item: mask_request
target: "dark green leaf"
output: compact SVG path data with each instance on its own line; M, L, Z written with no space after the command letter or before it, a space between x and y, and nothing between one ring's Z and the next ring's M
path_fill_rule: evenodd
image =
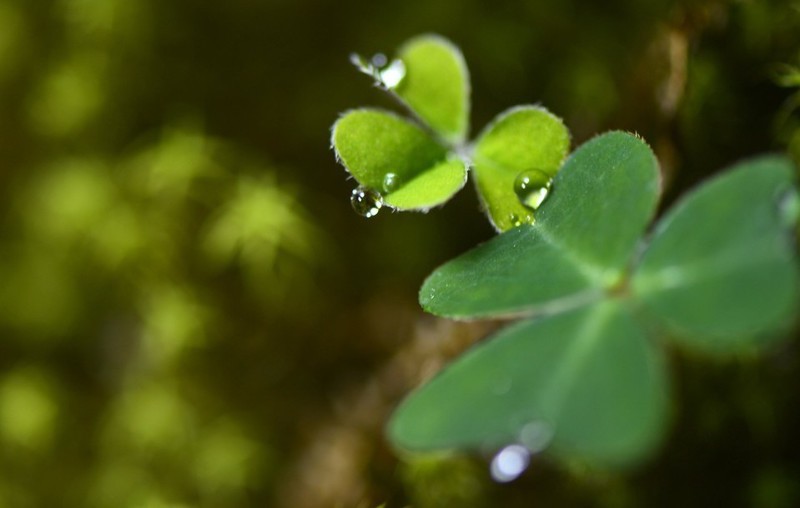
M602 296L603 292L595 287L590 274L583 273L579 264L575 263L558 245L547 240L538 228L525 225L502 234L440 267L426 280L420 291L420 303L426 311L455 318L474 318L478 317L523 314L546 314L565 310Z
M544 425L552 430L551 450L561 456L581 459L599 464L620 465L635 461L653 449L662 435L665 423L667 380L660 352L648 339L621 302L611 301L541 319L524 321L511 326L469 351L451 364L439 375L408 398L395 413L389 425L389 435L397 446L417 450L495 447L518 442L526 443L526 425Z
M793 185L794 169L789 161L782 157L763 157L741 163L729 171L703 185L680 201L659 223L633 281L634 290L651 313L664 321L688 343L720 350L751 343L764 334L785 326L797 309L798 277L792 232L796 217L797 194Z
M555 178L550 198L542 206L536 216L536 226L541 228L549 239L571 254L575 261L588 269L593 268L602 282L608 285L616 283L623 276L643 232L653 217L660 190L660 175L656 158L647 144L637 136L622 132L610 132L594 138L584 144L571 155Z
M528 313L545 313L560 310L592 300L620 280L632 256L639 238L654 210L659 184L659 176L654 156L644 142L630 134L615 132L595 138L578 149L567 161L554 180L552 194L539 209L535 224L513 229L437 269L424 284L420 293L420 302L426 310L435 314L459 318Z

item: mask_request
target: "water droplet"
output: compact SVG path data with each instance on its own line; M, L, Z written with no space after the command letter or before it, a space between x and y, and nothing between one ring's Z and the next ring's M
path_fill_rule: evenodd
M399 176L395 173L389 173L385 174L382 185L384 193L388 194L397 190L400 186L400 180Z
M509 482L520 476L527 468L530 462L530 453L528 449L518 444L514 444L506 447L496 454L492 460L490 467L490 473L495 481L503 483Z
M518 227L524 224L532 224L534 219L533 215L530 213L526 213L522 215L519 215L515 213L511 213L509 216L509 220L513 227Z
M383 67L387 64L388 60L385 54L381 53L377 53L372 57L371 61L372 65L373 65L378 68L382 68Z
M543 421L531 421L523 426L519 437L522 444L532 453L537 453L545 449L552 439L553 435L553 429L549 424Z
M551 188L552 178L542 171L535 169L530 169L522 172L516 177L514 184L514 190L523 205L533 210L538 209L540 205L544 202Z
M376 216L383 205L383 198L379 193L371 189L361 186L352 191L351 196L351 204L356 213L364 217L369 218Z
M388 89L392 89L398 86L404 78L406 74L406 68L402 60L396 59L391 62L388 66L379 71L379 76L381 84Z

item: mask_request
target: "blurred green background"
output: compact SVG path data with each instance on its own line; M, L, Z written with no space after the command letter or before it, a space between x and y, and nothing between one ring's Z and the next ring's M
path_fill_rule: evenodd
M721 364L677 350L672 357L677 380L673 431L662 453L636 471L614 474L570 468L537 458L526 476L510 485L492 485L482 456L405 457L392 451L382 436L382 425L401 396L490 329L493 324L456 324L423 315L416 303L416 290L433 267L493 234L470 186L446 206L424 215L383 213L368 221L353 213L347 199L353 186L329 149L329 128L342 110L365 105L396 107L348 63L348 53L388 52L419 32L439 32L463 48L473 82L473 134L502 109L521 103L540 103L565 119L577 143L614 127L640 133L655 147L665 173L665 203L727 163L763 151L788 149L800 161L800 2L793 0L430 1L210 0L0 0L0 507L164 507L487 506L739 506L788 507L800 505L800 352L795 339L759 358L737 358Z

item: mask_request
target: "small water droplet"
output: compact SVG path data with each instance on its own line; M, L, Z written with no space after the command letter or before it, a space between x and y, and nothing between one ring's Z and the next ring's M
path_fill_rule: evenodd
M519 436L520 442L532 453L537 453L545 449L552 439L553 435L553 429L549 424L543 421L531 421L523 426Z
M388 194L397 190L400 186L400 180L399 176L395 173L390 172L385 175L383 181L382 185L384 193Z
M520 173L516 178L514 184L514 191L523 205L533 210L538 209L548 195L551 187L552 179L548 174L536 169L529 169Z
M377 53L372 57L371 61L372 65L373 65L378 68L382 68L383 67L387 64L388 60L385 54L381 53Z
M525 224L532 224L534 219L533 214L529 213L524 213L526 214L520 215L512 212L509 216L509 220L513 227L518 227Z
M402 60L398 59L395 59L387 66L379 71L379 76L381 84L388 89L396 88L405 77L406 73L406 67Z
M369 218L376 216L383 205L383 198L379 193L371 189L361 186L352 191L351 196L351 204L356 213L364 217Z
M495 481L503 483L509 482L520 476L527 468L530 462L530 453L528 449L518 444L507 446L497 453L492 460L490 467L490 471L491 475Z

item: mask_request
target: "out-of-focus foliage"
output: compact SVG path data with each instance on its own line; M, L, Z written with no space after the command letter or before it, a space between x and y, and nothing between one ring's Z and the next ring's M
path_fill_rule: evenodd
M4 366L0 380L0 504L7 506L249 506L254 498L268 499L274 482L275 428L254 416L251 404L238 404L216 378L240 372L217 359L249 342L276 340L268 330L274 319L297 320L320 297L315 280L329 239L313 220L296 180L281 172L265 156L205 132L199 104L192 104L149 125L141 123L143 91L160 85L148 79L142 59L153 58L153 17L165 14L154 2L62 2L46 13L23 2L5 2L0 8L0 77L4 177L0 258L0 325ZM264 315L242 327L237 321L253 311ZM269 370L271 358L261 364Z
M230 271L229 281L256 307L274 315L297 316L316 296L313 279L325 241L291 188L278 182L275 170L192 127L172 125L155 139L119 156L60 156L35 172L16 193L10 213L20 227L9 232L2 245L4 282L0 296L0 324L6 332L4 348L30 358L32 368L11 372L4 378L0 407L4 449L20 449L5 462L11 471L15 454L34 454L31 460L48 462L48 450L58 455L62 440L95 457L63 477L73 486L74 504L85 495L92 506L142 506L179 499L209 505L241 504L270 463L269 429L253 430L255 423L233 415L248 408L229 407L228 397L214 389L214 377L203 374L214 366L197 351L234 348L236 337L226 330L233 316L226 316L227 292L214 279ZM57 494L57 490L38 492L30 480L19 481L21 504ZM83 383L71 385L58 370L78 367ZM71 350L80 355L64 366ZM88 397L83 406L68 399ZM65 397L59 398L52 387L60 386ZM78 393L89 388L94 395Z
M328 130L337 113L364 101L364 87L354 86L348 53L392 49L413 34L437 32L456 42L470 57L473 125L481 126L512 104L539 102L564 119L577 143L610 127L636 131L650 141L667 169L670 196L727 163L787 143L774 129L776 113L794 91L772 81L774 64L797 65L800 34L796 0L533 1L506 5L475 0L352 2L157 0L6 0L0 3L0 506L66 506L364 506L421 504L429 475L406 474L386 448L380 429L395 401L455 352L449 339L465 329L420 318L415 291L431 268L494 234L466 190L446 207L424 215L383 214L368 222L352 213L347 201L351 188L330 155ZM797 505L799 375L800 369L793 346L762 362L719 366L680 356L679 422L663 456L636 475L613 479L578 479L541 461L513 485L491 486L484 459L468 457L454 485L480 484L487 506L661 505L733 505L745 498L774 507ZM375 93L377 106L393 106Z
M781 107L776 120L776 124L779 136L787 143L789 152L797 163L800 159L800 54L797 57L797 65L784 64L779 66L774 80L781 86L794 90Z

